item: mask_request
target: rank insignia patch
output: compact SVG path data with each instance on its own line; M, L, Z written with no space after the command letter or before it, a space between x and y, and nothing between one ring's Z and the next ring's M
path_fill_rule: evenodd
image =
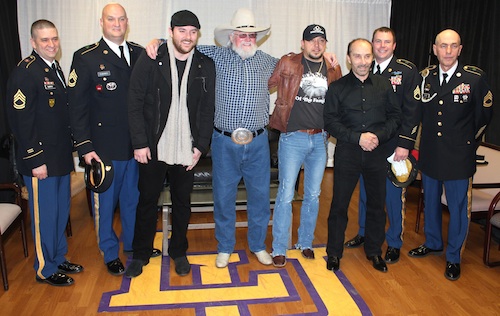
M70 74L68 80L68 86L72 88L75 87L77 81L78 75L77 77L76 71L77 70L73 69Z
M484 98L483 105L485 107L491 107L492 105L492 93L493 92L489 91L488 92L485 96Z
M18 110L21 110L25 108L26 104L26 97L19 88L18 90L15 94L13 100L13 107Z

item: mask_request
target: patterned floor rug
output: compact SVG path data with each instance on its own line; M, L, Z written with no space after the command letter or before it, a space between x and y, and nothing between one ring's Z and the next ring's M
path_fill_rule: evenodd
M167 257L152 258L141 276L133 279L124 278L119 290L103 293L98 312L124 312L162 310L165 315L260 315L264 309L267 315L291 315L295 314L306 315L371 315L369 308L342 272L333 273L325 269L326 247L315 247L316 260L310 260L303 258L299 250L292 250L288 252L287 264L285 268L277 268L256 264L250 265L246 250L237 250L231 255L228 267L221 269L215 267L216 252L188 253L188 258L192 266L191 276L177 277L170 266L173 262ZM158 233L155 242L155 246L161 246L161 233ZM249 269L257 265L259 266L258 270Z

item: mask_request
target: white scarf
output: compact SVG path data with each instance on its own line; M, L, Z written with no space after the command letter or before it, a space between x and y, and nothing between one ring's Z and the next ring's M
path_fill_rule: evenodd
M163 131L158 144L158 160L163 161L170 165L177 164L187 166L192 165L193 159L192 138L189 119L189 114L187 104L187 84L189 72L191 65L194 52L194 49L190 52L182 78L179 93L178 74L174 52L174 48L171 40L168 40L167 45L169 54L172 86L171 103L166 125Z

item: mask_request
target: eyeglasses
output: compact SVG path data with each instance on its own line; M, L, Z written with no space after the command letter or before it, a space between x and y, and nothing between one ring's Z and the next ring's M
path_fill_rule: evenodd
M235 33L233 34L237 36L241 39L244 39L248 37L248 38L252 39L256 39L257 35L256 33Z

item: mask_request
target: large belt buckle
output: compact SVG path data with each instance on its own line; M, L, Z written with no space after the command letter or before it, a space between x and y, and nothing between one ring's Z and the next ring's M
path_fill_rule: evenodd
M241 145L245 145L249 143L253 140L253 135L251 131L245 128L238 128L232 132L231 137L232 141L237 144Z

